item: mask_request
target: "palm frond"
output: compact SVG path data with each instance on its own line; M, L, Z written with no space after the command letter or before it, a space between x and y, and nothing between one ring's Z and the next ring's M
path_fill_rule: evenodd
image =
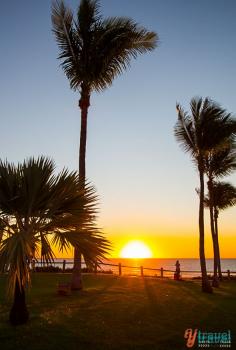
M77 70L79 65L79 58L81 50L81 43L78 39L78 37L74 35L73 19L73 15L70 9L64 5L64 1L53 1L52 9L52 13L51 20L52 20L53 32L60 50L60 54L58 57L59 59L63 59L62 68L70 81Z
M77 13L77 22L76 24L80 34L84 41L88 41L85 39L90 39L85 37L89 35L89 33L95 30L97 24L101 22L101 16L99 12L100 8L99 1L95 0L81 0Z
M223 210L228 208L229 207L236 205L236 189L234 186L227 182L214 182L213 189L213 205L219 209L217 210Z
M194 126L193 122L189 116L178 103L176 107L178 115L178 120L175 126L174 130L174 134L177 141L177 143L178 141L185 152L190 153L193 158L195 158L197 153L197 150L195 140L195 135Z
M49 264L53 262L55 257L55 255L53 251L52 246L48 238L44 233L43 235L40 231L40 235L41 253L41 261L47 264Z
M2 241L0 247L0 272L4 272L8 270L8 293L11 294L14 292L14 287L17 279L20 286L26 286L30 281L29 268L28 264L27 259L32 256L34 251L35 251L38 240L35 236L28 233L19 231L7 238Z
M62 232L59 231L54 233L52 241L53 244L58 247L59 251L63 252L64 250L66 251L72 247L77 247L79 251L84 257L84 259L90 263L95 263L100 262L106 258L106 254L110 251L111 245L109 241L102 235L98 229L94 229L93 231L89 232L85 230Z
M210 153L207 157L207 164L206 171L214 177L212 178L219 178L230 175L232 172L236 170L236 152L235 147L231 145L227 148L220 149L216 151Z
M103 21L97 32L96 39L96 45L94 49L95 56L90 57L93 59L91 63L94 67L93 75L91 80L93 89L99 91L104 89L108 86L111 85L115 77L119 75L130 66L131 59L136 59L138 55L152 50L157 46L158 38L156 33L148 31L128 18L110 18L104 21Z

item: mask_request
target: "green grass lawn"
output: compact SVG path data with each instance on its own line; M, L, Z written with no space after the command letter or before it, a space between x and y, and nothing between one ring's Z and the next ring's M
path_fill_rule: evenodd
M5 296L5 276L0 276L0 350L43 350L84 349L103 350L112 349L127 350L131 349L156 350L177 350L186 349L183 336L186 328L197 328L204 331L223 331L231 328L232 336L236 336L236 281L224 282L221 287L213 295L201 294L199 282L186 281L180 282L175 281L136 277L117 277L110 275L84 275L84 290L80 292L74 292L71 296L63 297L56 294L56 282L70 280L70 274L37 273L33 276L32 287L27 299L30 313L30 321L27 325L15 327L10 326L8 322L8 313L10 305Z

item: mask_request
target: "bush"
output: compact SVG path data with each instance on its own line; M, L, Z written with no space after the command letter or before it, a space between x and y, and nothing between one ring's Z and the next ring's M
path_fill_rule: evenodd
M35 272L60 272L63 270L59 267L51 265L46 265L48 266L36 266L35 268Z

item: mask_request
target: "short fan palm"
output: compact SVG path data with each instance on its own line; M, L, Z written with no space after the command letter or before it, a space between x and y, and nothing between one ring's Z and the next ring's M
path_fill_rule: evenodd
M111 85L114 79L124 71L129 65L132 58L136 58L138 55L154 49L158 41L158 37L156 33L148 31L143 27L140 26L131 19L122 17L111 17L104 20L100 14L99 2L96 0L81 0L76 16L74 18L70 9L64 5L63 1L54 1L52 9L52 19L53 31L60 50L59 60L63 60L61 64L73 90L79 91L80 95L79 106L81 110L81 124L80 139L79 162L79 173L81 178L85 180L86 172L85 162L86 158L87 122L88 109L90 105L90 96L93 91L101 92ZM80 289L82 285L80 275L80 256L75 249L74 266L74 271L72 282L74 289Z
M97 208L97 196L93 188L83 183L82 185L76 172L69 172L65 169L57 175L54 174L55 166L52 160L42 157L36 160L30 159L16 166L7 162L0 162L0 217L2 237L0 248L0 272L8 272L8 290L13 294L14 300L10 315L10 322L14 325L24 323L28 320L28 313L25 300L25 290L30 281L30 274L28 261L33 257L37 258L41 245L44 261L52 262L54 257L52 247L56 246L61 250L76 246L88 263L93 264L104 258L104 254L109 250L109 242L104 238L95 225L95 220Z

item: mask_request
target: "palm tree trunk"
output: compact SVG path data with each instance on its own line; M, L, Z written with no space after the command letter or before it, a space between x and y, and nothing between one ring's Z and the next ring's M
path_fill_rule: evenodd
M90 105L90 97L89 90L84 83L81 86L81 97L79 101L79 106L81 110L81 123L80 138L79 161L79 177L83 184L85 184L86 170L86 152L87 130L87 123L88 109ZM71 290L79 290L83 288L82 281L82 270L81 266L82 256L77 247L75 247L74 252L74 264L71 283Z
M203 292L212 293L212 288L209 282L207 274L206 265L205 255L204 238L204 174L202 168L202 163L200 160L199 169L200 187L200 191L199 212L199 249L200 261L202 277L202 290Z
M217 239L216 235L215 234L212 238L213 242L214 260L214 271L212 285L214 287L219 287L218 270L219 259L218 256Z
M215 207L214 212L214 220L215 226L216 242L217 255L218 265L218 274L219 278L221 281L223 280L221 266L220 250L219 246L218 229L218 211Z
M23 324L27 322L29 318L29 314L27 308L25 300L25 291L23 286L20 287L20 285L18 279L16 279L15 289L14 294L14 298L13 305L10 312L9 319L10 323L13 325L18 325Z
M90 105L90 97L88 89L84 86L82 86L81 97L79 102L79 106L81 110L81 123L80 140L79 161L79 174L81 181L85 182L86 172L86 151L87 131L87 123L88 109Z
M81 262L82 258L78 248L75 247L74 252L74 263L72 276L71 285L71 289L74 290L79 290L83 288L82 281L82 269Z
M218 256L217 251L216 238L214 222L213 207L213 181L211 176L209 176L208 186L209 198L209 204L210 218L210 222L212 238L213 245L214 261L214 272L212 284L213 287L219 287L218 274L217 275L218 265Z

